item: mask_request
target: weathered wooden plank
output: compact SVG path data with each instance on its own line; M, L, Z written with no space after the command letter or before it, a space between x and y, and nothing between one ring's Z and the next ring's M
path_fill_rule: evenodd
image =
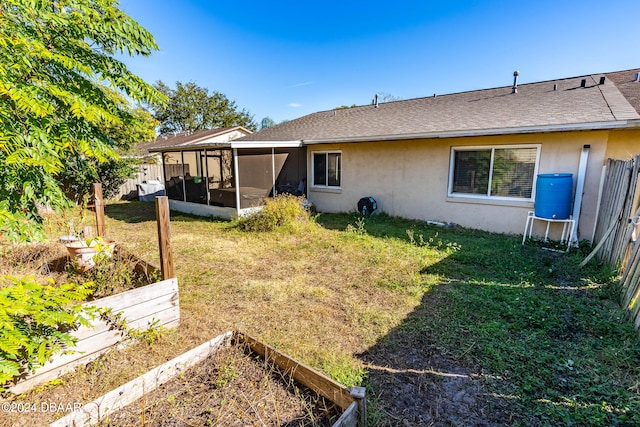
M139 319L151 316L155 313L157 313L179 305L176 297L175 299L175 294L170 294L155 298L154 298L139 304L125 308L117 312L113 310L112 314L115 315L120 314L120 317L126 320L129 325L133 322Z
M172 308L176 308L175 313L176 318L179 318L178 301L174 294L169 294L158 297L139 304L116 311L111 311L114 317L121 312L121 317L125 319L129 327L133 327L134 323L139 319L153 317L159 317L159 326L176 319L165 317L160 318L156 313L161 313ZM91 326L81 326L71 334L77 338L79 343L86 338L104 331L111 327L107 322L99 318L91 320Z
M127 308L158 296L163 295L178 293L178 282L176 278L172 278L121 293L85 303L86 306L107 307L111 307L114 312Z
M11 392L17 394L23 393L34 387L45 383L72 371L79 365L88 363L95 359L117 343L121 341L122 337L121 333L117 331L112 331L109 333L103 333L96 337L92 337L88 342L95 347L99 347L99 350L87 352L77 352L69 354L57 355L34 373L31 374L9 389ZM96 341L101 345L95 345Z
M640 287L639 281L640 271L640 244L635 243L631 257L631 261L626 268L622 279L621 298L623 308L628 308L631 303L632 296Z
M41 370L55 369L63 365L85 358L100 351L108 349L123 339L127 335L125 331L118 329L111 329L102 321L103 328L93 334L87 336L83 339L78 341L73 353L59 355L54 357L41 368ZM152 313L128 324L128 328L134 328L143 331L148 329L155 320L158 320L158 326L166 324L175 321L179 314L179 307L173 307L156 313Z
M357 426L358 420L358 406L357 402L353 402L343 413L339 419L334 423L332 427L353 427Z
M340 418L334 423L333 427L355 427L358 423L358 404L345 387L266 345L246 335L239 333L227 332L189 351L154 369L120 387L85 405L80 409L52 423L50 427L64 427L69 426L80 427L97 423L112 413L121 409L141 398L145 394L154 390L185 370L203 361L213 352L222 346L229 345L233 339L239 342L247 343L253 351L271 361L290 374L297 381L340 406L344 411ZM344 407L330 396L325 396L323 393L344 397ZM304 372L301 380L294 374ZM256 351L255 347L263 352Z
M626 161L608 159L606 169L605 179L602 188L602 197L598 212L597 222L594 234L594 242L598 244L581 265L585 264L589 259L599 251L599 258L612 267L620 268L621 274L620 282L621 286L620 299L621 304L627 311L627 317L635 324L636 328L640 326L640 305L638 300L640 296L640 243L637 235L639 228L638 223L640 215L640 155L636 155L633 159Z
M237 333L237 339L241 342L245 342L250 346L251 350L272 362L282 369L294 379L315 392L337 404L342 410L346 410L354 401L346 387L315 370L301 363L296 361L289 356L245 334Z
M176 278L163 281L84 304L88 306L105 307L112 307L114 315L121 313L121 318L125 320L128 327L144 331L148 329L157 320L156 326L169 328L178 326L180 317L178 286ZM17 394L22 393L38 385L43 384L73 370L77 366L90 362L120 342L125 338L124 331L112 328L108 323L99 318L90 321L92 326L88 327L83 326L70 334L79 339L72 349L73 353L56 355L43 366L13 386L10 391Z
M233 332L227 332L185 353L131 381L124 385L85 405L80 409L52 423L49 427L62 427L73 426L78 427L95 424L112 413L123 408L142 397L143 394L150 392L170 380L176 375L207 358L212 352L224 345L229 345Z
M36 386L48 382L74 370L78 366L86 364L96 359L119 343L125 345L123 331L105 329L99 333L92 335L77 343L73 353L57 355L36 371L19 382L9 390L13 393L18 394L23 393ZM163 327L169 328L179 326L179 307L171 307L170 309L143 317L127 326L145 331L156 318Z

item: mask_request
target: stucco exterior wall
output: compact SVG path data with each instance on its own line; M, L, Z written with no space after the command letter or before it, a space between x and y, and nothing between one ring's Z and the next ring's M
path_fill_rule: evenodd
M393 216L456 223L466 227L502 233L523 234L527 213L534 208L533 201L501 201L463 197L447 197L451 148L465 146L540 144L541 148L538 173L573 173L575 190L581 151L586 143L590 147L579 227L579 239L591 240L596 216L598 194L609 134L606 130L594 132L575 132L420 140L312 145L308 147L308 176L310 176L313 151L337 150L342 152L342 177L340 189L317 189L310 185L308 197L321 212L342 212L355 211L358 200L365 196L373 196L378 203L379 210ZM550 238L559 238L561 225L552 224ZM533 234L544 235L544 223L537 222Z
M606 153L606 158L612 158L618 160L628 160L640 154L640 129L636 130L631 130L611 131L609 138L609 142Z

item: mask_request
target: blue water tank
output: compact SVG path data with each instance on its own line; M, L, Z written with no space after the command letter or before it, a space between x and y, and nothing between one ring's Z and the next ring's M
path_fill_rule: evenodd
M573 187L573 175L569 173L557 173L555 174L539 174L536 183L536 192L534 210L537 217L552 219L567 219L571 216L571 211Z

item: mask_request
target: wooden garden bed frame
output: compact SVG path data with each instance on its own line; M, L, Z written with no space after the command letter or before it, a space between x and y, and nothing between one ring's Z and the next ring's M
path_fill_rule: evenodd
M118 316L126 321L127 327L143 331L153 327L173 328L179 326L180 316L178 282L176 277L82 304L86 306L105 308L111 308L112 315ZM16 383L9 391L16 394L24 393L35 387L55 379L73 370L80 365L87 364L113 347L122 343L125 336L124 331L113 327L103 320L96 317L91 323L90 327L83 326L69 333L78 339L76 346L71 349L73 353L55 355L43 366ZM124 248L119 247L115 249L135 260L135 270L143 272L147 275L157 272L158 268L126 252Z
M324 398L334 403L343 411L341 416L332 427L350 427L363 426L366 418L366 408L364 387L347 388L322 374L264 343L243 333L230 331L216 337L125 384L115 389L51 424L50 427L81 426L96 424L110 414L123 408L169 381L187 369L205 360L211 353L224 346L228 346L234 343L245 343L257 354L272 362L292 378Z

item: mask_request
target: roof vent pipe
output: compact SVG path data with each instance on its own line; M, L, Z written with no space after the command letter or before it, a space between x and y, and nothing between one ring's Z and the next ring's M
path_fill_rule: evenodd
M605 84L606 78L605 76L601 76L599 82L600 86L601 85Z
M582 88L586 87L586 79L582 79L581 82L581 87L584 87Z
M377 94L375 94L374 101L374 107L377 108L378 106L378 101L379 95Z
M633 81L637 82L640 82L640 72L636 72L635 75L635 80Z
M518 93L517 92L517 80L519 75L519 71L514 71L513 76L514 76L514 80L512 90L512 94Z
M556 91L558 90L558 84L554 84L553 86L553 90Z

